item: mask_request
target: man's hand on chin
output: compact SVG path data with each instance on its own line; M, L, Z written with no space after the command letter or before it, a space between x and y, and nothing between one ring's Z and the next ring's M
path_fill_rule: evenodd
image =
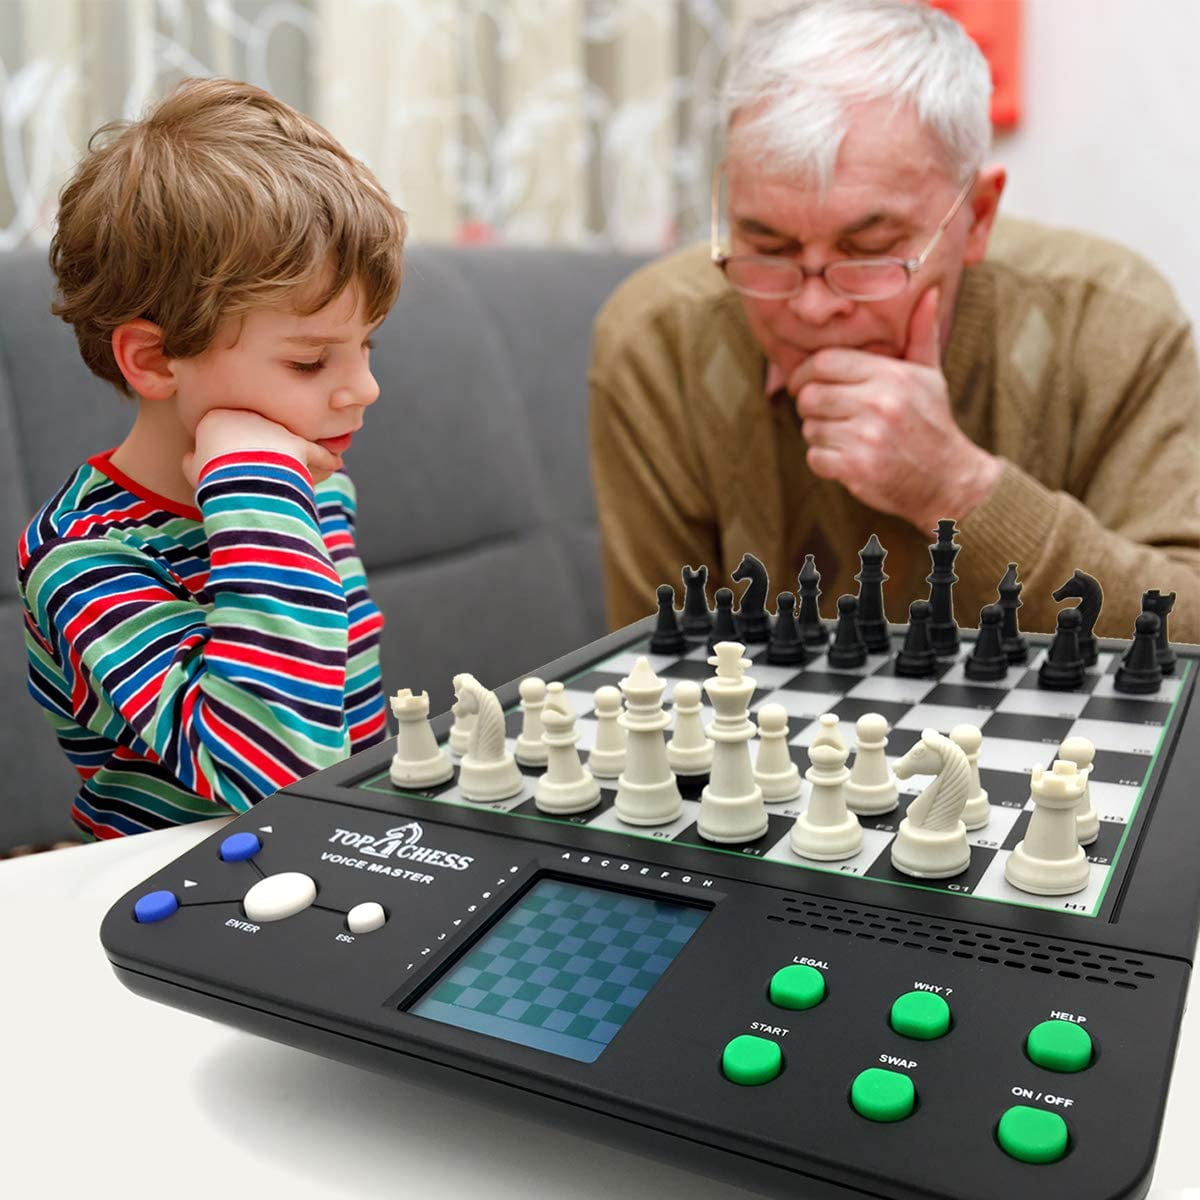
M816 476L838 480L857 500L881 512L898 515L926 531L943 518L963 520L989 496L1002 474L1002 461L971 442L955 423L940 362L938 327L938 290L932 287L923 294L912 311L904 359L895 359L855 349L827 348L810 355L788 378L788 391L793 395L808 446L807 463Z

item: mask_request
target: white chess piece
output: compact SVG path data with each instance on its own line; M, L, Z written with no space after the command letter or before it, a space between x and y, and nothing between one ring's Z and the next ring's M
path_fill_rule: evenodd
M428 692L414 694L411 689L403 688L390 698L390 706L399 723L395 753L391 761L389 775L392 782L400 787L429 787L446 782L453 777L453 764L446 749L438 746L428 719L429 705Z
M594 695L596 726L594 746L589 753L588 767L596 778L617 778L624 768L626 755L626 733L619 720L622 709L622 695L616 687L605 685L595 690Z
M1040 764L1034 767L1031 777L1031 791L1035 804L1025 836L1009 856L1005 864L1005 878L1014 886L1024 891L1041 895L1062 895L1080 891L1087 885L1090 868L1084 851L1077 841L1075 811L1087 785L1086 772L1080 772L1075 762L1067 759L1056 759L1050 772Z
M761 789L755 781L748 743L755 733L755 727L748 717L748 705L755 688L755 680L744 673L750 662L742 657L744 646L736 642L718 642L708 663L716 667L716 675L706 680L704 686L716 716L706 731L714 743L713 763L709 782L702 791L697 827L702 838L719 843L745 843L762 836L768 830L768 819Z
M701 715L701 687L696 681L687 679L678 681L673 692L673 708L675 716L674 736L667 745L668 764L678 777L708 774L712 765L714 742L706 735Z
M458 784L463 797L473 801L493 801L517 795L523 788L523 778L512 754L506 748L504 714L494 693L487 689L472 675L462 674L454 676L453 683L457 699L465 714L476 716L469 744L460 764Z
M472 732L477 719L477 714L466 710L460 701L456 700L451 709L454 719L448 738L448 746L451 754L457 757L461 757L466 754ZM474 679L471 675L465 673L454 678Z
M771 703L763 706L758 712L759 747L754 769L754 779L761 789L765 803L777 803L794 800L800 797L802 789L799 769L790 756L788 748L788 713L781 704Z
M1090 791L1090 776L1094 766L1095 746L1088 738L1076 736L1065 739L1059 747L1058 757L1075 762L1081 774L1085 775L1085 788L1076 810L1076 826L1079 843L1084 847L1096 842L1099 834L1100 822L1091 800Z
M655 675L646 657L640 655L629 675L619 682L626 704L625 711L618 718L626 733L626 764L618 779L615 810L619 820L636 825L658 825L670 823L682 814L682 800L676 780L668 765L663 731L671 721L661 704L665 683Z
M936 777L909 806L892 844L891 861L896 869L917 878L945 878L962 873L970 864L970 850L962 814L970 789L970 768L965 754L955 742L932 729L925 729L920 740L894 765L897 778L906 779L915 774L932 774Z
M519 686L522 714L522 727L515 744L514 755L518 763L527 766L544 766L548 760L548 750L542 739L542 714L546 701L546 683L534 675L521 680Z
M887 734L889 727L886 718L877 713L865 713L856 721L856 751L854 764L843 790L847 808L853 813L876 815L890 812L898 807L899 788L897 779L886 759Z
M982 733L979 727L966 723L952 727L949 737L964 751L970 770L970 786L962 817L966 830L971 831L985 827L990 819L990 804L987 791L982 788L978 765L982 740Z
M810 802L793 826L790 837L791 848L799 855L821 861L832 861L852 857L862 846L862 830L857 818L846 806L843 789L851 774L845 765L849 752L840 734L837 716L831 712L821 715L819 730L809 747L810 766L805 776L811 785Z
M564 712L574 712L573 708L565 693L565 685L560 681L552 681L546 684L544 713L545 708L555 707Z
M548 753L547 770L537 780L534 793L535 805L539 810L556 815L566 815L586 811L596 805L600 796L600 787L590 771L582 765L576 746L579 737L576 727L576 714L572 711L564 711L556 706L546 708L542 715L544 728L543 737Z

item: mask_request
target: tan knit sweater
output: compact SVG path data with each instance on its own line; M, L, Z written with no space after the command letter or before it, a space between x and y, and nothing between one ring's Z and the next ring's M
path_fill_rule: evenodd
M989 499L960 524L954 611L960 625L974 628L1011 560L1020 565L1022 629L1053 632L1058 607L1049 594L1079 568L1098 578L1106 594L1096 633L1129 638L1146 588L1179 593L1168 627L1173 641L1200 642L1200 376L1189 324L1161 277L1133 253L1097 238L1001 219L984 263L965 272L943 365L956 420L972 441L1006 460L1001 480ZM866 508L836 482L815 477L805 463L806 445L791 401L764 396L765 357L748 330L739 299L708 260L707 247L694 247L650 265L621 285L597 319L590 372L592 466L602 532L608 619L615 628L654 611L656 586L669 581L681 592L681 566L708 564L710 591L725 585L746 550L762 559L771 575L771 593L797 589L796 574L811 551L822 574L822 614L835 615L837 595L857 592L858 552L874 530L887 550L885 600L889 620L904 622L910 601L927 597L933 532Z

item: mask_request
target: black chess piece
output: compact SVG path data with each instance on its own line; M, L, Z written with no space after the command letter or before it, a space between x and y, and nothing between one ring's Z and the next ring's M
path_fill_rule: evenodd
M990 681L1003 680L1007 674L1008 659L1004 650L1001 629L1004 617L1000 604L990 604L983 607L980 614L979 633L971 652L964 664L964 673L967 678L976 681Z
M1102 606L1103 594L1101 586L1095 578L1077 568L1071 577L1051 595L1057 602L1072 597L1080 597L1080 602L1077 608L1081 618L1081 625L1078 637L1080 653L1085 667L1097 665L1098 657L1097 643L1092 631Z
M1003 615L1002 636L1002 645L1009 663L1016 665L1026 663L1028 656L1028 645L1025 638L1019 632L1017 610L1021 605L1020 594L1023 584L1017 580L1017 564L1010 561L1006 573L997 588Z
M780 592L777 598L777 611L770 637L766 658L769 664L802 666L807 660L808 656L803 642L800 638L795 616L795 597L792 592Z
M1168 618L1174 606L1176 598L1176 592L1162 594L1157 588L1143 593L1142 600L1142 610L1154 612L1160 619L1160 626L1157 641L1157 659L1164 675L1173 674L1176 664L1176 653L1170 644L1168 632Z
M895 659L894 669L897 676L923 678L934 676L937 668L936 657L930 640L929 631L932 610L928 601L917 600L910 603L908 624L903 645Z
M1079 631L1082 624L1082 618L1078 608L1067 608L1058 611L1056 631L1044 661L1039 669L1039 687L1050 690L1063 691L1076 690L1083 685L1086 670L1079 648Z
M731 589L722 587L716 590L714 597L716 606L714 623L707 645L710 655L715 654L715 646L718 642L727 641L737 642L741 641L735 622L733 608L734 594Z
M854 578L859 582L857 623L863 640L869 653L889 652L891 646L887 618L884 611L883 584L889 577L884 573L883 563L887 553L873 532L867 544L859 551L860 571Z
M736 624L743 644L749 644L768 641L770 634L770 621L765 607L769 580L764 564L750 553L746 553L738 567L731 576L735 582L747 579L751 582L742 594L736 616Z
M706 588L708 569L705 564L694 570L686 564L682 570L682 576L685 587L685 594L681 626L686 637L706 640L712 628L712 616L707 605Z
M953 614L953 585L959 580L953 569L953 563L961 548L953 539L956 532L955 521L948 519L938 520L937 541L929 547L933 568L926 580L930 585L929 603L931 608L929 627L930 641L936 657L955 657L959 649L959 631Z
M798 622L800 636L807 646L824 646L828 644L829 634L822 621L819 610L819 598L821 594L819 584L821 576L815 565L814 555L808 554L805 558L803 567L798 576L800 603Z
M854 595L845 594L839 597L837 604L838 616L833 642L828 651L827 659L831 668L852 668L861 666L867 662L867 647L859 629L857 618L858 600Z
M1162 670L1158 662L1157 643L1161 622L1156 612L1145 610L1136 617L1134 638L1115 674L1113 686L1116 691L1128 694L1151 694L1159 690L1162 680Z
M687 648L687 642L679 625L674 606L675 589L669 584L663 584L657 588L658 615L656 629L651 637L649 648L651 653L669 655L682 654Z

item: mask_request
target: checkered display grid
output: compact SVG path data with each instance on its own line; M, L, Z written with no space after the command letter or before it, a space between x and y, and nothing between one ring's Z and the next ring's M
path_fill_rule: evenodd
M585 813L559 818L539 812L532 799L539 768L522 767L528 786L515 798L480 804L464 799L453 780L439 788L409 793L476 808L489 808L528 818L563 822L693 846L712 853L735 853L803 868L962 894L1002 903L1095 916L1154 765L1173 722L1194 664L1183 658L1155 695L1135 696L1117 692L1112 683L1120 655L1104 651L1076 691L1060 692L1038 688L1038 669L1047 649L1032 650L1028 664L1010 667L1003 680L985 683L968 680L963 667L974 634L964 630L960 658L940 661L935 678L911 679L895 675L893 655L871 655L859 669L831 668L823 652L800 668L768 664L765 644L746 647L756 688L750 707L752 714L768 703L780 703L789 714L788 748L802 775L809 765L807 751L824 712L837 713L843 740L853 748L856 718L868 712L880 712L889 722L887 758L893 764L916 743L925 727L947 734L956 724L969 723L981 728L980 778L990 800L991 817L983 828L968 833L972 862L963 874L946 880L915 880L891 866L890 844L909 804L931 780L927 775L900 781L900 806L882 817L860 816L864 843L855 857L830 864L802 858L790 848L790 826L809 801L807 781L798 801L768 805L769 831L746 846L713 845L700 837L695 826L705 777L678 780L684 798L683 815L668 826L632 828L615 814L616 780L603 779L599 805ZM1036 896L1016 889L1004 879L1004 862L1024 836L1033 807L1028 780L1034 765L1051 766L1059 743L1079 734L1097 746L1089 788L1100 823L1100 837L1085 849L1093 868L1085 890L1065 897ZM679 656L649 654L646 640L598 662L565 681L565 695L577 713L578 748L584 763L595 740L594 689L604 685L617 686L641 655L665 682L664 706L669 712L673 687L683 678L702 682L713 674L706 648L697 642ZM510 750L522 725L519 705L507 712ZM398 791L384 774L359 786L393 794ZM702 718L707 726L714 714L702 695ZM752 757L759 743L749 742Z
M540 880L415 1008L414 1012L592 1062L655 984L706 915L704 910L556 880Z

